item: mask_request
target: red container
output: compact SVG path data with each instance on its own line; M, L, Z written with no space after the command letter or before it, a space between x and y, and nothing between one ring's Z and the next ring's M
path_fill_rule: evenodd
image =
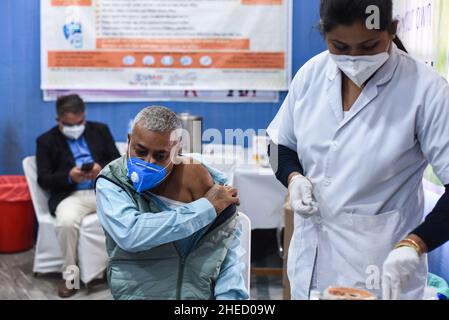
M0 253L11 253L29 250L33 245L34 215L34 211L25 177L21 176L0 176Z

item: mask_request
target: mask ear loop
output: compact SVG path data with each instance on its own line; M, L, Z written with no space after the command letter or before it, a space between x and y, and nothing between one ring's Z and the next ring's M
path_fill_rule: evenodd
M177 153L173 155L174 159L173 160L175 161L172 161L172 154L170 154L170 160L168 164L163 168L166 170L168 168L171 163L172 162L173 162L173 166L172 170L168 173L166 175L161 181L160 183L161 183L167 179L174 170L175 166L178 164L177 162L178 156L177 158L178 153ZM178 146L173 147L175 148ZM180 164L180 161L178 161L179 162Z
M393 41L390 41L386 51L386 53L390 54L390 52L392 45Z
M172 161L174 165L180 165L182 161L180 157L181 155L182 145L183 129L175 129L171 134L170 139L171 141L175 141L175 145L173 147L170 152L170 158Z

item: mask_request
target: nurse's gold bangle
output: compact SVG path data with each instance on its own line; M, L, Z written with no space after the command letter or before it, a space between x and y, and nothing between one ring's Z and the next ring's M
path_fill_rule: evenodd
M418 254L420 257L422 254L421 249L417 242L411 239L404 239L395 246L395 250L396 249L403 247L410 247L414 249Z

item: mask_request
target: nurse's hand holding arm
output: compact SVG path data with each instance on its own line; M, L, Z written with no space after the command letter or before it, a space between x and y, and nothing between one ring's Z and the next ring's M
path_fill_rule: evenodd
M427 245L417 236L412 234L398 244L394 250L390 253L383 266L382 279L382 300L398 300L402 289L406 284L411 276L412 278L423 258L422 255L427 252Z

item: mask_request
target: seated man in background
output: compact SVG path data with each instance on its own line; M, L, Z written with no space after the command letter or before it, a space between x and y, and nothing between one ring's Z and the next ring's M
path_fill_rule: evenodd
M57 119L58 125L42 135L37 140L36 160L37 164L38 183L42 188L50 193L49 208L51 214L56 216L55 226L64 261L62 274L69 266L77 264L77 248L80 223L85 216L96 212L96 204L93 181L104 166L120 156L112 136L107 126L101 123L87 122L85 118L85 105L82 99L77 95L70 95L57 98L56 105ZM77 290L67 288L64 278L58 286L58 293L60 297L71 297Z
M249 298L242 274L245 265L240 261L244 251L240 243L241 227L237 219L236 207L239 203L236 189L224 185L227 179L221 174L179 154L181 146L180 136L181 124L176 114L164 107L148 107L141 111L134 120L132 131L128 138L128 153L110 164L99 174L96 185L98 215L105 232L109 258L108 281L114 299L193 299L197 300L218 299L232 300Z

